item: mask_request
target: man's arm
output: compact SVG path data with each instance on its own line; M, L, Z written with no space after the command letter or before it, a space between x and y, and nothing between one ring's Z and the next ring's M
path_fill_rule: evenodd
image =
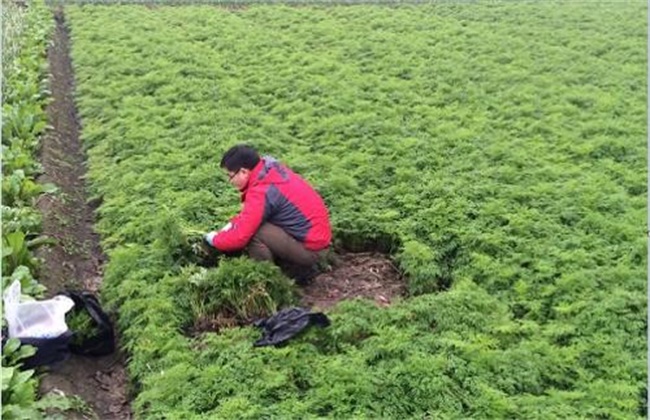
M254 188L247 192L245 201L241 212L236 216L221 230L217 232L210 232L206 237L210 244L222 252L230 252L239 250L243 248L248 244L263 222L265 203L265 194L266 188L258 187L260 188Z

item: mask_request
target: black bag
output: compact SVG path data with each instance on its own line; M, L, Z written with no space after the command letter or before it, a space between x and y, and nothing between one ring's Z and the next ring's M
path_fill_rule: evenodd
M112 322L107 314L103 310L96 297L88 292L79 292L67 291L60 294L70 298L74 301L75 307L71 310L77 313L85 310L94 322L94 327L98 332L80 343L76 343L73 339L69 346L71 353L87 356L101 356L110 354L115 351L115 337ZM73 335L76 332L72 331Z
M68 331L56 337L46 338L17 338L22 345L31 345L37 350L35 354L20 361L21 365L20 370L31 369L46 365L52 365L67 360L70 356L69 344L72 337L72 333ZM3 328L2 337L2 347L4 347L8 338L7 332Z
M330 325L330 321L324 313L310 313L309 310L302 308L290 308L282 310L270 317L256 321L254 325L259 328L263 328L264 336L254 343L255 347L281 344L297 335L306 328L311 325L315 325L321 327L326 327Z

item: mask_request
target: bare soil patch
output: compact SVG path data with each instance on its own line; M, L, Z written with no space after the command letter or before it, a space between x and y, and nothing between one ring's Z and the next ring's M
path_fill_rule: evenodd
M43 214L43 235L57 239L57 244L40 250L38 255L44 262L38 278L48 289L48 295L55 295L67 289L84 290L96 293L101 285L103 258L98 237L93 230L94 212L87 202L84 181L85 169L85 158L79 138L80 127L74 102L74 77L69 53L70 43L63 13L60 9L55 14L56 26L48 53L52 101L47 108L48 121L51 128L43 135L40 158L45 173L38 181L56 183L60 192L55 195L43 196L37 205ZM69 396L76 396L85 402L87 409L77 413L68 413L71 418L131 419L131 413L127 391L127 379L124 368L124 356L117 352L108 356L92 358L73 355L70 359L51 367L41 382L40 394L52 392Z
M301 289L303 306L324 310L343 300L349 299L362 298L374 300L377 305L383 307L390 305L395 299L405 295L406 291L406 284L403 276L387 255L376 252L362 252L358 253L341 253L335 256L331 269L318 275Z

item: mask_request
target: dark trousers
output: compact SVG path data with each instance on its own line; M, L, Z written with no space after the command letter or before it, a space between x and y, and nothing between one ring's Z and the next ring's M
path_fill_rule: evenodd
M305 267L313 266L326 254L327 250L315 251L306 249L302 243L298 241L281 228L270 223L264 223L258 230L248 245L247 252L251 258L260 261L268 261L275 262L280 264L285 263Z

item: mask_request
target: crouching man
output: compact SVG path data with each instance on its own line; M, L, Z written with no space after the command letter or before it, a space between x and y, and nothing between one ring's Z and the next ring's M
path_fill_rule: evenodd
M290 266L291 275L299 283L304 283L317 274L317 263L325 254L331 242L332 236L328 211L322 198L304 179L273 158L268 156L260 157L254 148L244 145L238 145L233 147L223 155L220 165L225 172L230 183L241 192L242 209L226 226L219 231L208 232L204 237L207 243L222 252L232 252L245 249L251 258L262 261L272 261L284 267Z

